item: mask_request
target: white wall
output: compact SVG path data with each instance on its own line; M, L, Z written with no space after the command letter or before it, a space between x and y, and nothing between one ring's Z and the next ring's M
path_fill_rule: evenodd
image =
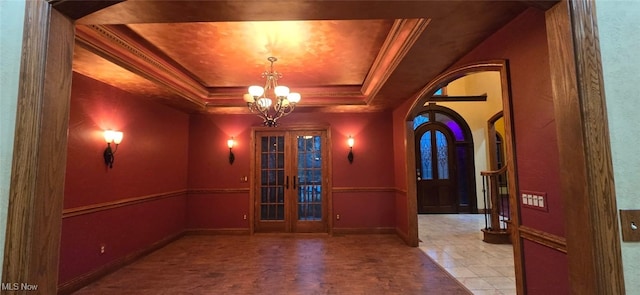
M477 203L479 209L485 209L484 198L482 192L482 179L479 172L489 170L488 151L488 141L487 120L502 110L502 94L500 73L496 71L489 72L480 72L469 75L454 81L447 86L447 95L456 96L487 94L487 102L438 102L437 105L444 106L454 110L464 118L471 130L474 143L474 152L476 183Z
M0 253L4 253L5 236L11 171L17 102L22 40L25 6L24 0L1 0L0 5L0 100L0 152ZM3 260L4 255L0 255L0 265ZM2 270L0 269L0 277Z
M619 209L640 209L640 159L638 155L640 144L640 95L637 90L640 83L640 8L640 1L596 0L596 9L604 76L606 101L610 131L617 205ZM622 253L626 290L627 294L640 294L640 243L622 242ZM630 226L624 224L620 226Z

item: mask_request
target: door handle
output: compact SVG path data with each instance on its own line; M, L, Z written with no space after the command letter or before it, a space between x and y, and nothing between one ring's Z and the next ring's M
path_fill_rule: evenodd
M293 176L293 189L296 189L296 176Z
M289 176L286 176L285 187L285 189L288 189L289 187Z

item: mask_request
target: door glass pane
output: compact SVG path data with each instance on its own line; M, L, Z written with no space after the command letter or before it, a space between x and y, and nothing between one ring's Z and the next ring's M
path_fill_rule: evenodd
M433 179L433 175L431 159L432 150L431 143L431 131L426 131L422 136L420 140L421 167L422 171L421 175L422 179Z
M435 130L436 140L436 144L437 148L436 149L438 160L437 158L438 174L438 179L449 179L449 172L448 170L449 166L448 143L445 135L441 131Z
M321 136L297 136L298 165L297 170L298 183L297 194L297 202L298 220L314 221L318 221L322 220L322 173Z
M428 114L422 114L417 116L416 116L413 121L413 129L415 130L421 125L428 122L429 120Z
M260 173L261 177L260 190L261 195L260 198L261 202L260 215L260 220L284 220L284 153L284 136L266 136L261 138L261 162Z

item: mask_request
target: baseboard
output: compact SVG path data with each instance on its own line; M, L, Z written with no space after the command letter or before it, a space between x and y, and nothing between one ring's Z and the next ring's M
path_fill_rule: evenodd
M148 247L135 252L115 260L96 269L90 272L77 277L69 281L59 285L57 294L70 294L86 286L111 273L145 256L153 252L182 237L184 233L182 232L168 237L153 244Z
M377 227L375 228L333 228L332 232L334 235L339 234L393 234L397 233L395 228L387 227Z
M404 244L411 245L410 240L409 242L408 234L404 232L402 232L399 228L395 228L395 234L401 239L406 243Z
M183 232L187 235L249 235L251 231L247 228L223 228L221 229L188 229Z

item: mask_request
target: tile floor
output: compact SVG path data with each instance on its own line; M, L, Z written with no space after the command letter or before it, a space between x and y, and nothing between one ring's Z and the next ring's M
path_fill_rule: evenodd
M513 249L511 244L505 245L490 244L483 242L481 229L485 226L483 214L458 214L444 215L438 214L418 215L420 244L419 248L475 294L516 294Z

